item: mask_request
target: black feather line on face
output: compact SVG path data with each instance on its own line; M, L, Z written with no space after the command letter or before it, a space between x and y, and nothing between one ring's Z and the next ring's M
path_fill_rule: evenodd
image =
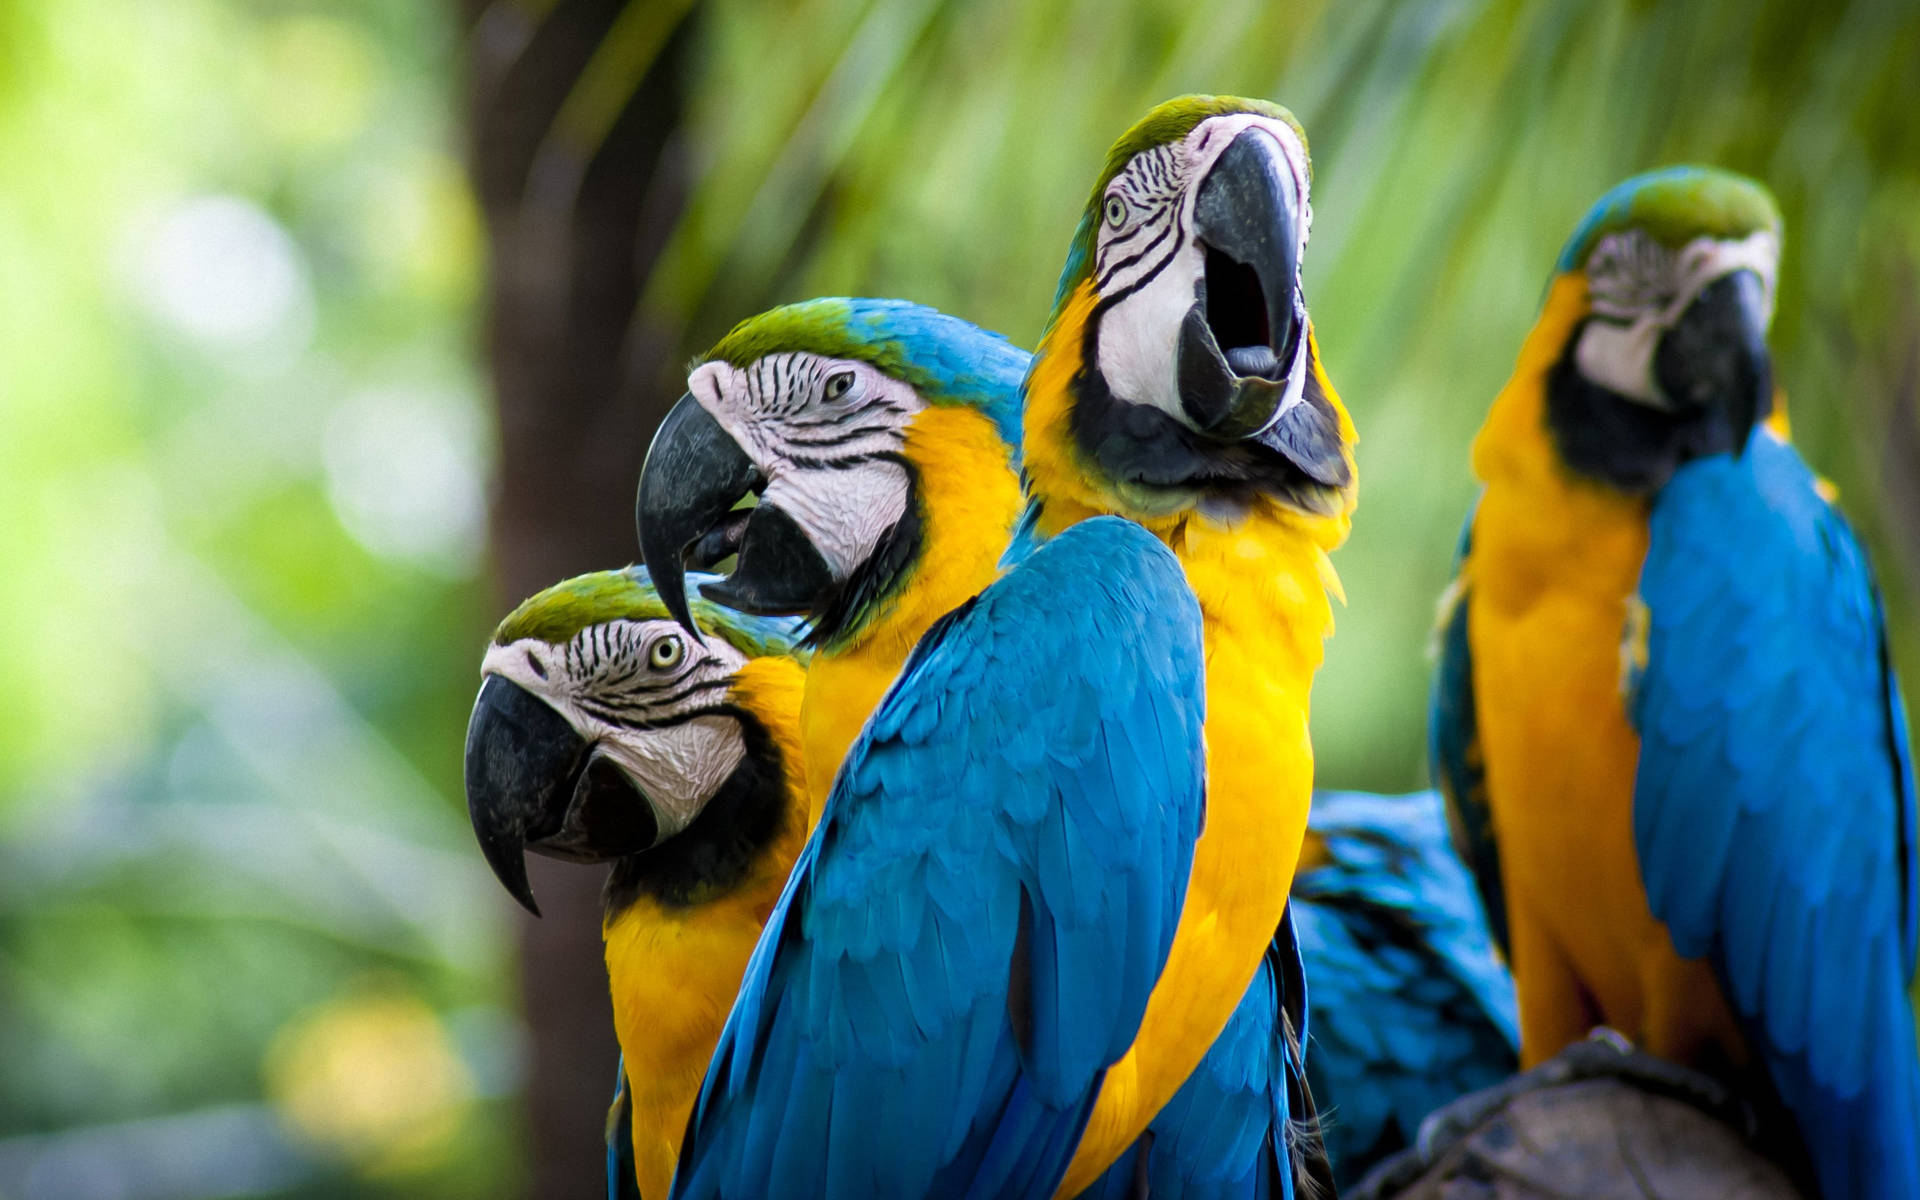
M1278 451L1253 440L1221 441L1204 437L1156 407L1116 399L1097 366L1100 317L1108 304L1104 300L1088 323L1082 350L1082 367L1073 380L1074 401L1070 407L1070 430L1083 455L1113 481L1139 487L1203 493L1207 498L1243 505L1262 495L1306 514L1328 516L1340 512L1344 502L1339 489L1318 483ZM1332 407L1319 382L1316 359L1309 357L1303 368L1308 371L1303 390L1303 401L1328 412Z
M785 765L778 745L761 722L745 709L729 705L700 714L724 713L738 721L746 750L739 764L686 829L646 851L616 860L604 891L605 912L612 917L646 896L671 907L687 907L708 902L739 885L786 829L790 811Z
M1710 411L1674 414L1631 399L1589 380L1577 367L1575 350L1591 316L1576 324L1561 355L1546 378L1546 426L1560 458L1576 473L1611 485L1629 494L1650 496L1660 491L1680 466L1701 456L1738 450L1725 423Z
M891 453L860 456L858 461L889 460L898 464L907 476L907 502L900 518L879 539L874 550L840 585L818 599L810 616L812 628L804 643L811 647L830 648L863 630L878 614L880 607L899 591L924 554L925 527L916 468L905 456Z

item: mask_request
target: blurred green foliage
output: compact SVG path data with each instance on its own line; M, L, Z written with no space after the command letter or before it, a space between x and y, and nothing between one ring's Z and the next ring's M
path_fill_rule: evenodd
M463 827L457 753L488 612L478 547L491 436L470 332L483 255L452 116L461 29L448 8L367 0L0 0L0 701L0 1170L58 1172L64 1154L141 1164L139 1195L511 1193L517 1178L507 1103L518 1069L502 903ZM767 303L826 293L900 294L1034 341L1070 234L1107 143L1155 100L1184 91L1240 92L1285 102L1306 124L1317 168L1306 284L1327 366L1361 426L1362 502L1351 543L1335 557L1349 596L1316 698L1315 734L1327 783L1401 789L1422 781L1426 632L1472 485L1467 445L1531 323L1555 251L1593 196L1624 175L1669 161L1715 161L1770 183L1789 222L1775 348L1799 439L1874 545L1908 678L1920 677L1920 425L1920 7L1896 0L1842 4L1327 0L1303 3L1070 0L644 0L614 21L554 120L559 138L588 158L682 19L692 20L688 193L640 304L696 352ZM569 0L494 0L480 18L560 19ZM138 1154L157 1140L183 1163L177 1187Z
M453 14L434 6L69 0L0 4L0 439L0 1064L0 1195L25 1196L468 1195L511 1188L517 1166L511 1125L518 1036L498 891L474 860L459 791L459 748L488 617L479 584L491 433L470 342L482 246L457 147Z
M1314 727L1322 780L1338 785L1404 790L1424 779L1425 642L1461 520L1474 493L1467 448L1532 322L1557 250L1592 200L1618 179L1653 166L1697 160L1758 176L1780 197L1789 230L1774 344L1798 439L1870 539L1897 617L1897 654L1909 678L1920 677L1920 629L1911 618L1920 572L1920 495L1900 477L1920 474L1915 394L1920 374L1920 7L1898 0L1838 4L1331 0L1288 4L986 0L973 3L719 0L704 6L706 47L696 69L698 183L645 301L710 340L752 306L822 293L898 294L946 308L1031 345L1039 335L1068 239L1109 142L1157 100L1187 91L1267 96L1290 107L1306 126L1316 170L1306 288L1326 364L1360 429L1361 502L1351 542L1334 557L1349 598L1317 687Z

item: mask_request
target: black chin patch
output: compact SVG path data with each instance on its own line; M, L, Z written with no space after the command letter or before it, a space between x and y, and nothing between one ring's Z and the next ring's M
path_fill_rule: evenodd
M1201 492L1205 501L1242 506L1263 495L1310 515L1332 515L1341 511L1351 471L1339 449L1339 418L1309 358L1301 403L1262 435L1229 442L1203 436L1157 408L1117 399L1096 367L1083 366L1074 381L1075 403L1070 406L1069 429L1078 446L1110 479L1134 486ZM1089 325L1082 363L1097 363L1098 320ZM1323 465L1310 475L1293 456L1314 453Z
M1650 496L1661 489L1679 467L1694 459L1717 453L1739 452L1750 429L1715 406L1684 413L1669 412L1634 400L1592 382L1579 371L1573 353L1587 322L1583 321L1573 330L1562 356L1550 370L1546 382L1546 424L1559 455L1574 472L1636 495Z
M1321 391L1316 379L1309 377L1307 388L1303 390L1302 402L1285 412L1255 440L1286 457L1307 477L1328 488L1343 489L1351 482L1352 469L1342 451L1340 423L1337 413Z
M734 571L724 579L700 585L702 596L728 607L755 615L791 616L807 614L836 584L831 568L799 524L779 507L763 503L752 509L737 542L738 561Z
M725 712L739 721L746 748L742 760L687 828L650 850L617 859L609 877L604 898L608 913L615 913L648 895L666 905L690 907L738 885L784 831L792 809L781 751L763 725L743 709L727 708Z

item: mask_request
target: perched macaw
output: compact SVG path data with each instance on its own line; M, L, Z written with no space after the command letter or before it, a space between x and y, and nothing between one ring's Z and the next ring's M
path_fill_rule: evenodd
M1313 1038L1306 1054L1307 1077L1326 1122L1324 1134L1337 1183L1350 1188L1378 1161L1412 1143L1422 1120L1439 1106L1510 1077L1517 1067L1518 1023L1512 978L1497 958L1473 883L1450 843L1441 797L1433 792L1389 796L1318 790L1290 904L1314 1004Z
M1020 387L1030 355L1001 337L927 307L897 300L826 298L783 306L743 321L688 373L688 395L669 413L653 443L635 507L642 549L669 606L684 616L683 551L704 565L738 553L731 575L700 587L706 598L747 612L806 614L814 648L803 709L803 740L816 818L850 745L928 627L992 582L1022 505L1016 470ZM756 508L733 507L750 492L759 493Z
M1355 493L1352 424L1321 367L1298 276L1309 227L1307 145L1292 115L1268 103L1228 97L1182 97L1157 107L1115 143L1072 240L1053 309L1025 387L1022 450L1031 510L1019 542L1040 543L1100 514L1120 515L1145 527L1173 550L1206 618L1208 803L1178 933L1133 1046L1108 1075L1062 1190L1067 1195L1087 1185L1136 1139L1187 1078L1229 1018L1275 934L1306 828L1313 769L1307 726L1309 691L1332 623L1327 589L1339 587L1326 555L1348 532Z
M1444 655L1435 702L1435 764L1491 903L1502 908L1519 997L1523 1062L1535 1064L1603 1021L1661 1057L1733 1074L1778 1097L1797 1127L1811 1173L1826 1198L1920 1196L1920 1066L1907 987L1915 956L1914 791L1903 709L1888 661L1881 605L1863 552L1820 481L1791 447L1775 397L1766 334L1774 306L1782 222L1762 186L1724 171L1684 166L1636 177L1603 196L1565 246L1541 314L1474 445L1473 465L1485 486L1466 533L1442 631Z
M995 336L922 307L892 301L830 300L791 306L742 325L689 375L689 394L656 435L638 492L641 543L664 599L696 628L677 586L684 553L709 561L737 552L734 573L702 594L751 611L810 613L815 646L802 737L832 749L835 728L856 730L815 829L756 951L691 1120L673 1193L684 1196L1049 1195L1063 1174L1105 1071L1128 1048L1174 936L1204 797L1200 612L1166 548L1127 521L1091 522L995 578L994 558L1019 508L1007 464L1025 355ZM815 701L836 694L843 711L821 714ZM756 508L732 511L747 491L760 493Z
M525 871L524 849L576 862L611 862L603 926L616 1032L623 1059L620 1117L632 1132L609 1146L622 1165L611 1169L610 1183L652 1198L666 1197L687 1117L754 945L810 829L797 728L803 666L788 654L800 630L793 621L743 616L707 603L696 605L708 641L693 640L661 602L642 568L581 575L526 600L502 622L488 647L465 750L469 815L485 857L509 893L538 916Z
M1207 612L1210 771L1207 831L1193 854L1191 900L1145 1016L1102 1081L1102 1096L1061 1187L1068 1194L1088 1186L1136 1139L1188 1078L1243 998L1278 928L1304 828L1312 774L1306 699L1330 621L1327 551L1346 534L1353 500L1352 427L1320 368L1299 292L1298 266L1306 235L1307 164L1304 137L1282 109L1239 99L1186 98L1163 105L1121 139L1076 235L1047 335L1027 381L1022 450L1034 512L1022 545L1044 540L1098 514L1121 514L1145 526L1179 555L1187 594ZM643 530L655 568L706 538L714 513L759 479L737 440L752 438L748 422L705 458L706 476L735 478L690 515L673 507L682 486L664 469L651 496L643 480ZM835 566L818 549L791 549L808 516L780 506L764 521L791 578L834 579ZM848 490L828 513L900 511ZM757 515L747 520L741 570L747 570ZM701 455L676 447L661 462L696 461ZM690 429L706 428L685 408Z
M686 546L705 560L739 547L742 566L724 586L702 588L713 599L752 596L757 607L808 613L824 624L808 675L805 726L810 780L829 777L906 650L940 614L971 599L992 576L1019 509L1015 412L1026 356L960 322L896 303L832 300L792 306L743 322L692 375L686 409L671 415L654 453L676 465L669 477L650 464L639 505L641 530L665 590ZM1298 1055L1285 1059L1279 1015L1290 1007L1296 1034L1304 1002L1291 942L1284 933L1202 1069L1151 1125L1153 1151L1139 1166L1160 1194L1278 1194L1286 1185L1286 1073L1300 1077ZM755 482L765 491L756 519L787 525L767 508L827 512L849 485L838 473L855 469L822 460L809 448L829 439L821 431L855 420L801 370L780 370L780 359L815 350L879 362L902 383L916 378L915 363L992 363L909 418L897 449L905 463L905 495L888 511L914 514L906 534L818 528L806 533L810 551L747 557L752 547L734 503ZM863 351L832 344L849 324L879 344ZM1135 1164L1132 1156L1109 1174L1130 1188ZM881 580L849 595L840 577ZM790 564L816 560L840 568L794 572ZM859 313L887 313L884 324L863 324ZM767 379L758 396L738 381ZM1296 1118L1308 1111L1304 1093L1291 1106ZM917 337L897 334L910 313Z

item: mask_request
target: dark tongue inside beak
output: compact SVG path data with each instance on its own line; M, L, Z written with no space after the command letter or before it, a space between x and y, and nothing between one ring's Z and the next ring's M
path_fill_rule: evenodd
M773 616L804 615L813 611L837 584L833 571L802 528L779 506L764 503L752 509L742 528L737 546L738 560L732 573L722 579L700 585L702 596L744 613Z
M1197 430L1228 440L1251 437L1271 425L1286 394L1286 374L1296 358L1304 324L1298 292L1299 246L1303 199L1281 146L1263 129L1244 130L1210 168L1196 197L1193 227L1204 252L1204 277L1194 306L1183 323L1178 348L1178 379L1183 405Z
M1229 369L1236 376L1255 376L1277 380L1284 368L1278 356L1267 345L1233 346L1225 351L1225 359Z

